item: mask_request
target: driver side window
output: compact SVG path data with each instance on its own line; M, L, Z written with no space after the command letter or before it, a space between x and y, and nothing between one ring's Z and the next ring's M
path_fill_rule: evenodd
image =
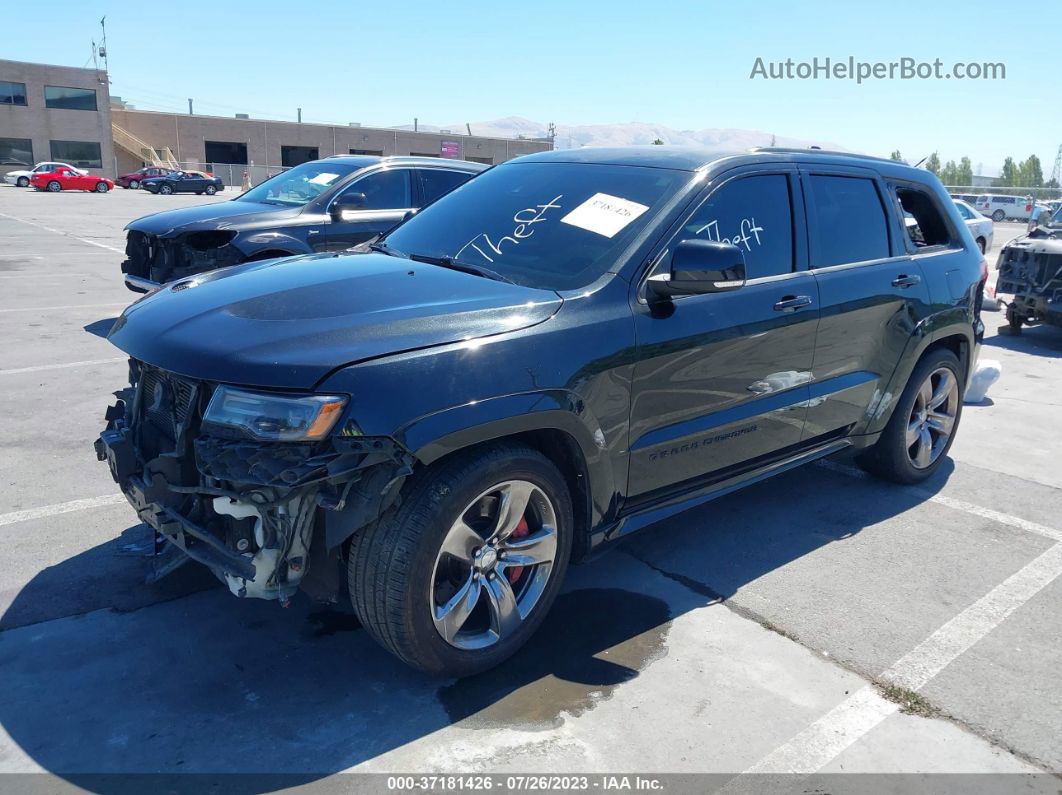
M341 193L339 197L360 193L365 195L364 210L387 210L412 208L410 173L409 169L388 169L359 178Z

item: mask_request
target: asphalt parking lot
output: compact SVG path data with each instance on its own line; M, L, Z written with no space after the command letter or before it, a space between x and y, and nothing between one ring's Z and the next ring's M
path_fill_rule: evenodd
M300 597L286 611L273 603L239 602L197 566L187 566L156 585L143 585L150 539L91 450L113 391L125 385L125 361L104 335L131 295L120 281L125 222L145 213L209 201L197 196L156 196L137 191L46 194L4 186L0 188L0 394L6 415L0 439L0 772L48 772L74 785L97 788L89 773L289 773L297 783L319 782L338 772L488 772L1045 773L1062 774L1062 331L1032 328L1019 337L999 336L1002 313L987 312L983 359L998 359L1004 373L982 404L966 406L951 460L933 481L908 489L861 477L844 459L795 471L675 517L571 573L565 592L534 642L498 670L463 681L433 680L399 666L343 613L324 611ZM1021 224L997 224L991 267L1002 244L1023 231Z

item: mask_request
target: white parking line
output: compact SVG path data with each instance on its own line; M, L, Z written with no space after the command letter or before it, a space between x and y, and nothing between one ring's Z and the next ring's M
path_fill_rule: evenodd
M90 245L98 247L121 254L126 253L122 250L117 248L46 226L45 225L0 212L0 217L6 218L45 230L50 232L68 237Z
M40 365L20 368L4 369L0 369L0 376L53 370L110 363L127 361L127 357L115 357L111 358L94 360L87 360L58 364Z
M1009 616L1062 574L1062 544L1055 544L942 626L882 674L881 680L916 690L920 689L962 654L986 636ZM809 726L746 770L745 773L791 773L809 775L821 769L899 709L899 705L883 698L874 687L868 685L850 696ZM745 785L740 778L724 787L723 792L744 792Z
M72 501L2 514L0 514L0 526L12 524L77 511L122 503L126 501L122 494L112 495L114 494Z
M915 691L919 690L1053 581L1062 575L1062 543L1056 543L940 627L883 673L880 680ZM809 775L821 769L899 709L899 705L883 698L873 686L868 685L850 696L798 734L744 771L748 773L787 773ZM929 500L966 513L1061 541L1062 531L916 487L915 492ZM732 793L757 791L764 780L738 777L728 783L720 792ZM831 461L820 461L819 465L832 471L862 479L869 477L866 473Z
M0 309L0 313L7 313L33 311L42 312L64 310L72 310L90 308L123 307L128 306L128 302L112 302L108 303L73 305L54 306L44 307L24 307Z

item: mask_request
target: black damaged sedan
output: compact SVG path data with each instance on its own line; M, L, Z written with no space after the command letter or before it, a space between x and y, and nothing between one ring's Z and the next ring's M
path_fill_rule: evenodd
M115 323L109 340L130 356L130 383L109 410L96 450L137 512L158 534L160 575L189 558L209 567L236 597L288 601L299 590L333 603L346 590L365 630L404 662L432 673L463 676L495 666L525 644L553 603L569 563L673 514L818 458L852 447L868 470L903 484L926 479L943 463L960 421L964 386L978 350L984 259L937 178L893 161L814 151L768 149L730 155L665 147L544 152L498 166L457 188L360 253L326 253L253 263L178 280L131 305Z

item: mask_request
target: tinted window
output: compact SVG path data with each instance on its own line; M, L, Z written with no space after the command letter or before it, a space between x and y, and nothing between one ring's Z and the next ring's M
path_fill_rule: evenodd
M16 82L0 81L0 105L19 105L23 106L27 105L25 84Z
M679 239L701 239L732 243L742 251L746 263L748 279L791 272L793 268L793 223L788 180L785 175L758 175L734 179L713 192L685 225Z
M902 187L895 191L905 217L905 228L909 241L917 248L938 245L948 245L951 241L951 234L948 226L930 195L923 191L906 187Z
M817 243L817 254L812 265L819 267L884 258L890 255L885 213L873 181L863 178L814 175L809 179L815 207L812 223Z
M51 157L56 160L60 160L77 167L86 168L102 168L101 148L99 142L63 141L52 140L50 144Z
M362 193L365 197L364 209L373 210L404 209L412 207L409 169L389 169L371 174L356 181L342 193Z
M0 165L29 165L33 164L32 145L31 139L7 138L0 138Z
M974 219L973 213L965 206L961 204L956 204L956 207L961 216L966 220Z
M96 91L92 89L51 86L45 86L45 103L47 108L97 111Z
M658 168L595 164L516 162L486 171L405 222L387 237L387 243L403 253L450 257L468 264L488 268L517 283L529 286L558 290L575 289L591 283L617 264L616 258L652 220L663 204L694 177L691 173Z
M472 177L471 173L437 169L419 169L417 172L421 188L423 204L428 204L462 184Z

